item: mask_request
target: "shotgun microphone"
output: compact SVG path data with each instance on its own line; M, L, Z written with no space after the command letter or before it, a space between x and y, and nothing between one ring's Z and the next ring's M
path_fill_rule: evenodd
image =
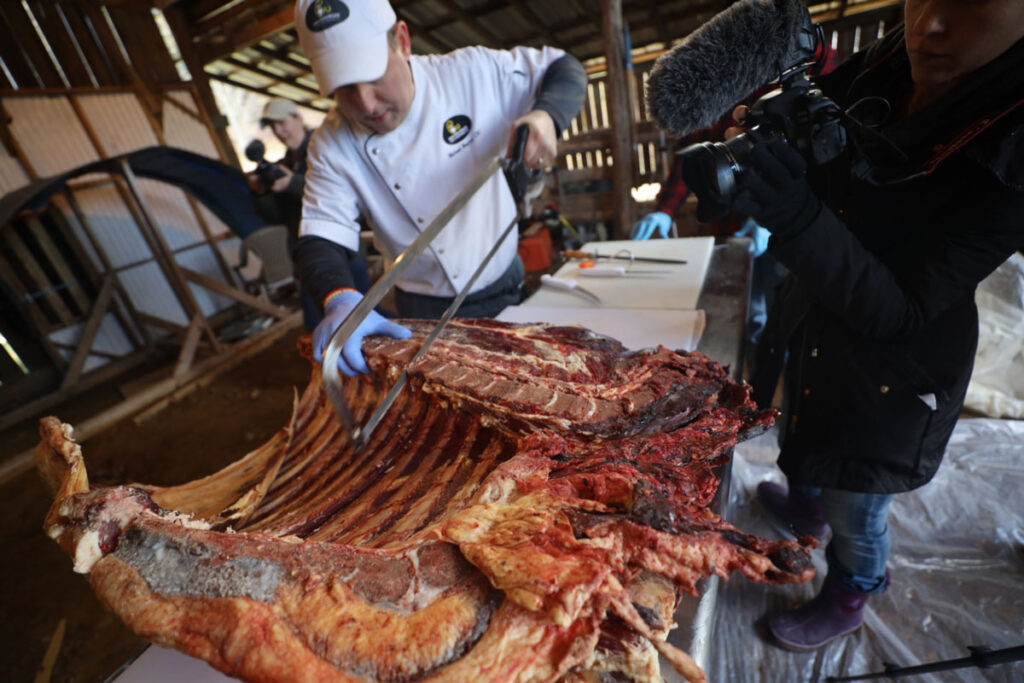
M733 106L798 63L805 56L801 44L802 36L811 25L807 9L802 0L739 0L694 31L681 43L660 57L652 68L648 83L647 98L648 110L661 127L681 137L714 124Z

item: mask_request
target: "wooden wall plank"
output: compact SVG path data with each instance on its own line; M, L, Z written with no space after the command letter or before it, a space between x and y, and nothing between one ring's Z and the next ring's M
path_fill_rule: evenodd
M43 87L47 85L36 68L34 62L26 48L23 38L10 17L15 13L23 15L21 8L7 3L0 2L0 56L16 82L11 84L11 88L30 88ZM10 79L5 76L4 81L10 83Z
M67 85L41 42L29 17L24 10L20 3L6 2L0 4L0 19L7 23L10 29L12 38L24 53L25 59L29 61L39 80L38 87L62 87Z
M77 277L73 273L63 254L58 248L37 216L26 217L26 222L32 236L61 281L59 284L63 286L80 311L86 311L89 305L89 299Z
M116 75L116 83L125 86L134 84L136 77L130 64L126 62L119 45L118 40L114 35L101 8L93 5L79 7L84 22L90 29L90 36L109 61Z
M94 341L104 317L110 305L114 289L115 275L111 273L106 276L104 283L96 298L77 345L71 362L62 382L60 389L63 391L76 384L80 378Z
M63 19L59 4L36 1L29 3L30 9L70 86L75 87L84 87L98 85L91 73L89 68L83 61L83 56L77 48L77 38L69 34Z
M112 20L137 74L148 85L177 83L181 80L168 52L154 19L148 8L121 5L107 7Z
M76 37L77 43L99 87L124 85L114 64L114 59L120 60L120 56L107 54L89 15L80 5L65 2L60 5L61 16L66 23L68 32Z

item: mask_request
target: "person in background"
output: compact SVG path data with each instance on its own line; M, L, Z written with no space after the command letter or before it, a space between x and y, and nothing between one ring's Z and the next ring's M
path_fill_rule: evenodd
M771 617L768 628L780 646L796 650L815 649L859 627L868 598L885 591L890 582L888 512L893 496L925 485L935 474L964 402L978 338L976 285L1024 244L1024 2L1018 0L906 0L903 24L817 82L825 94L847 111L855 102L889 105L876 114L872 132L847 126L850 140L842 157L809 173L804 158L782 139L754 147L735 206L772 232L768 249L791 273L780 289L763 339L786 364L779 464L789 486L763 481L757 496L766 509L802 534L832 535L825 552L829 571L817 596L801 608Z
M395 259L486 164L509 150L515 129L522 124L530 130L523 157L527 167L541 169L554 161L558 137L581 107L587 78L578 60L554 48L494 50L474 46L443 55L413 56L409 29L385 0L351 3L299 0L296 6L296 26L304 54L309 58L322 95L333 98L337 108L311 139L300 234L294 253L302 283L324 307L324 319L313 334L314 357L318 360L334 331L363 298L352 282L349 261L358 244L357 216L364 215L372 227L375 247L389 260ZM404 274L394 291L399 316L436 319L445 311L517 213L503 173L493 175ZM524 271L515 239L505 240L459 309L459 316L490 317L519 300ZM363 337L375 333L405 339L410 331L373 311L344 344L338 366L347 375L369 371L360 350Z
M249 174L250 187L260 196L260 208L268 215L276 215L280 220L270 222L286 225L293 240L297 239L307 164L307 148L313 131L306 126L296 104L289 99L277 97L268 101L263 110L260 121L261 127L270 128L274 135L286 148L285 156L274 162L283 174L268 187L264 188L254 172Z

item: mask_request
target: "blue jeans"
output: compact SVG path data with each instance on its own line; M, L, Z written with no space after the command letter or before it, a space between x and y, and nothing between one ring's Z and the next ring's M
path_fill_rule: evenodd
M804 487L797 487L804 495L820 498L824 518L831 528L833 536L826 549L826 558L830 575L834 575L847 588L860 593L872 595L884 592L887 586L886 575L886 564L890 550L890 538L887 520L888 510L894 495L850 492L841 490Z

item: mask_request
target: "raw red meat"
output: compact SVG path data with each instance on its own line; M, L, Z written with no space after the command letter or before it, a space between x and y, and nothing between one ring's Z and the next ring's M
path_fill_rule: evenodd
M705 679L689 656L665 643L680 592L694 592L699 578L736 572L765 584L806 581L814 574L808 556L814 540L769 541L744 534L708 510L727 452L737 441L770 425L775 413L754 407L747 386L732 382L721 367L702 356L658 348L635 352L582 328L462 320L453 322L421 362L409 368L410 382L362 452L355 453L321 387L318 367L291 420L270 442L212 476L180 486L91 487L70 427L53 418L43 419L36 465L58 493L44 527L88 576L97 595L138 634L204 659L230 675L258 681L583 680L588 673L608 672L638 680L658 680L658 652L691 681ZM422 342L430 323L409 322L413 339L368 338L363 347L374 374L346 383L346 397L363 422Z

